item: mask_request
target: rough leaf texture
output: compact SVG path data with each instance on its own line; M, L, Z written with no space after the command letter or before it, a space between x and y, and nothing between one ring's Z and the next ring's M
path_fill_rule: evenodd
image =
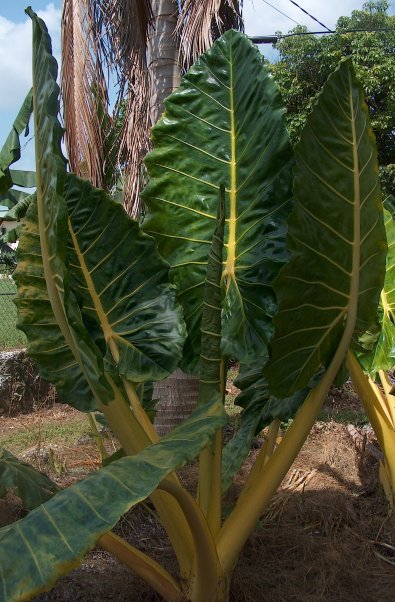
M348 318L355 320L354 336L364 332L373 322L384 276L386 248L375 143L362 90L356 81L351 60L345 60L332 74L319 97L296 149L296 161L294 186L295 208L289 220L288 246L293 258L282 271L275 285L281 310L275 319L276 333L273 343L273 357L266 370L271 390L280 397L287 396L308 384L311 378L319 369L328 365L338 345Z
M200 345L200 328L204 282L208 255L215 226L219 186L224 184L226 221L222 281L224 296L222 320L222 354L241 359L247 356L264 355L272 332L271 321L276 305L271 283L285 260L285 219L290 209L292 152L283 120L283 107L275 84L263 66L261 55L245 36L230 30L206 52L183 78L179 89L166 100L166 112L153 130L154 151L145 159L149 175L149 183L143 195L149 210L143 228L157 239L160 252L171 265L171 276L178 289L179 299L184 309L189 338L185 349L184 368L196 371Z

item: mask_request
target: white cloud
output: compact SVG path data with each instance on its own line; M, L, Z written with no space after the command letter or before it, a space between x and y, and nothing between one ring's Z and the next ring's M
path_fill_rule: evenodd
M17 23L0 16L0 80L2 84L2 90L0 96L0 110L12 110L17 112L22 101L31 86L31 64L32 26L30 18L26 17L26 21ZM58 58L60 54L60 26L61 10L51 3L37 13L46 23L52 39L54 55Z

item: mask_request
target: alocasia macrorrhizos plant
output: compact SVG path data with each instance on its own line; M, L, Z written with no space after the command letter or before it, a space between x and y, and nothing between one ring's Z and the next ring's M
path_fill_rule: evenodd
M295 155L294 206L289 218L287 239L285 220L290 211L292 153L283 123L281 99L256 50L246 37L231 30L202 56L167 103L165 114L153 132L157 146L147 161L151 181L145 195L150 210L144 228L157 238L163 256L168 259L186 319L189 338L183 364L200 370L200 400L190 419L159 441L137 393L143 383L164 377L179 361L185 330L173 286L167 283L167 267L153 243L102 191L68 173L61 153L56 69L45 24L29 9L33 22L33 92L36 141L37 202L31 204L25 221L18 272L20 322L30 340L29 348L45 376L55 383L62 399L85 410L102 410L120 442L126 457L114 461L88 478L59 493L17 523L0 531L0 548L2 554L0 600L22 600L50 586L59 575L74 567L96 541L145 578L166 600L227 601L229 579L241 549L306 438L324 398L354 339L373 321L384 277L386 248L374 144L363 99L350 61L344 61L329 79L311 115ZM180 581L136 548L110 532L123 512L150 495L180 563ZM227 353L244 361L242 436L233 440L222 458L222 428L227 421L223 406ZM247 449L244 443L257 428L272 421L270 435L257 458L239 501L223 523L221 510L221 488L227 486ZM199 481L196 501L181 485L174 470L199 455ZM280 303L271 359L263 375L276 303L273 285ZM279 419L297 412L294 421L279 445L274 446Z

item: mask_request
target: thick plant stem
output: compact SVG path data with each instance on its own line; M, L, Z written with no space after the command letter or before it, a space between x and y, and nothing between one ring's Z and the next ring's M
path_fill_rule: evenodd
M176 486L172 482L165 480L158 486L160 490L165 491L175 498L186 518L192 536L194 548L194 563L191 575L189 579L190 590L187 596L194 602L218 602L227 599L223 597L223 589L226 585L223 571L219 561L214 539L203 514L196 502L188 492Z
M172 0L152 0L152 25L149 34L147 45L147 60L150 79L150 105L151 125L155 124L163 112L165 99L179 84L181 72L181 66L179 62L179 51L174 33L177 25L177 3Z
M353 384L367 414L384 455L384 462L380 469L380 477L385 493L392 508L395 504L395 428L388 413L387 400L375 384L369 377L365 375L356 357L350 351L347 360L347 364Z
M260 478L256 475L262 475L265 466L272 455L274 450L281 422L279 419L275 419L270 426L268 436L257 457L241 493L239 500L248 492L251 486L255 481L256 478Z
M257 473L249 489L240 499L234 510L224 524L217 538L217 548L220 561L224 571L229 572L235 567L238 556L264 510L266 509L301 448L314 424L329 389L339 369L346 354L354 330L356 317L356 305L351 307L341 341L329 367L318 384L307 397L281 442L263 468L262 473ZM356 287L356 299L358 287Z
M144 554L110 531L99 538L98 544L104 549L113 555L121 562L131 569L154 589L168 602L183 602L185 599L178 585L168 572L155 561Z
M395 397L392 392L393 386L389 380L388 375L385 371L380 370L379 373L380 380L383 387L384 392L387 403L387 406L389 417L395 431Z
M262 467L262 473L255 473L254 479L249 488L241 498L222 528L217 539L217 545L219 557L224 570L232 570L246 541L254 529L257 522L262 514L269 504L273 495L278 488L300 450L312 427L321 408L327 392L335 375L331 374L324 378L308 396L282 441L273 454Z
M108 375L106 375L114 391L114 400L108 404L104 405L97 400L100 409L104 414L111 428L116 434L126 455L134 455L152 443L135 416L130 407ZM193 554L192 539L184 516L176 502L168 499L159 491L154 491L150 497L168 534L180 565L180 570L183 577L187 576L190 572L193 560ZM180 487L175 481L175 487Z
M219 429L216 434L212 445L204 449L201 453L199 459L199 474L198 497L198 504L207 520L211 533L215 537L219 531L221 526L222 508L222 458L223 430ZM223 401L225 397L226 376L225 361L222 357L220 370L221 380L221 394Z
M159 437L153 425L149 419L136 392L134 385L125 378L123 378L122 381L133 411L137 419L143 428L152 443L158 442Z

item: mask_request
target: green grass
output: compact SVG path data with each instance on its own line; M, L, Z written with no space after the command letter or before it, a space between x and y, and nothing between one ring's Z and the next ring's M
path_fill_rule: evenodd
M24 334L16 328L17 316L17 310L13 301L16 290L16 286L14 282L8 278L0 277L0 314L1 318L0 325L0 350L9 349L15 349L23 347L26 345L26 339Z
M334 409L323 408L320 413L318 417L318 421L325 422L329 422L333 421L339 423L346 424L351 423L357 426L362 426L369 423L369 420L366 414L362 410L344 409L340 409L332 408Z
M22 424L13 431L5 434L0 440L0 445L15 454L21 453L27 449L34 447L46 446L52 443L60 445L74 445L82 435L90 432L89 425L85 417L80 417L63 423L53 422L49 422L23 426ZM22 417L21 422L24 422Z

